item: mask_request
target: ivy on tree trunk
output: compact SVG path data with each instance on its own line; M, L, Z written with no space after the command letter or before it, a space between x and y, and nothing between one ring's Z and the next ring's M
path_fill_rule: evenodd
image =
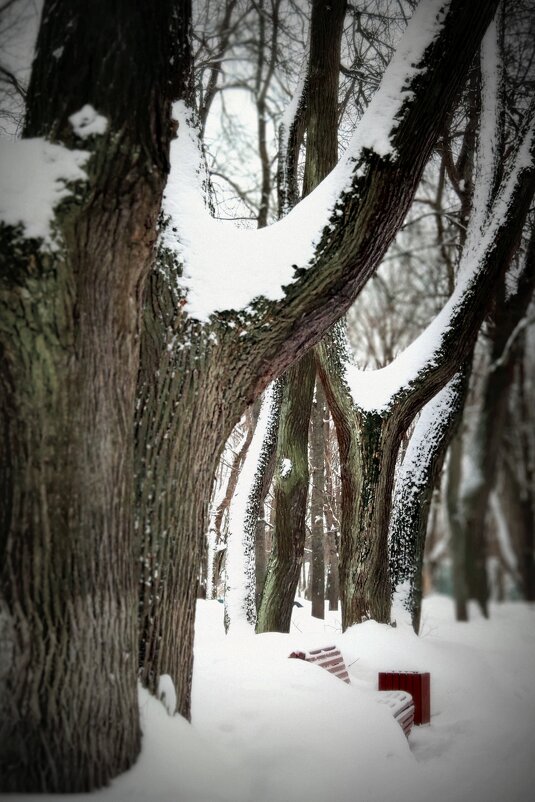
M55 250L38 241L24 238L22 229L0 225L3 257L0 272L0 478L1 651L0 704L0 789L4 791L81 792L101 786L134 763L141 745L137 698L136 550L132 525L132 426L138 365L139 299L152 261L157 221L168 164L171 100L179 93L189 16L188 3L131 4L117 0L97 0L89 5L45 1L27 100L24 138L42 137L62 148L87 150L86 178L54 212ZM106 120L105 131L82 139L68 118L88 105Z

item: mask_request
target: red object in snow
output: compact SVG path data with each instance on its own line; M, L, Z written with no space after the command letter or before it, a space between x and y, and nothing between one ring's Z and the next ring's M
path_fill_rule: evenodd
M340 651L333 645L312 650L307 652L301 651L293 651L288 658L296 658L316 665L326 670L346 683L351 684L345 661ZM390 712L408 737L413 726L415 709L412 697L409 693L399 690L392 690L377 694L377 702L387 705Z
M430 722L430 672L379 672L378 686L379 690L402 690L411 694L413 698L415 707L414 724L424 724Z
M348 684L351 684L342 654L335 646L329 646L305 652L299 651L292 652L289 656L291 658L298 658L322 667Z

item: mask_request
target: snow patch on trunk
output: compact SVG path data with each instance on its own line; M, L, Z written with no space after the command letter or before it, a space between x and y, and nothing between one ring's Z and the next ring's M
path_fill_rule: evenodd
M54 211L60 202L66 199L71 193L70 182L87 181L87 173L82 169L90 155L87 151L69 149L59 144L53 144L42 138L32 138L15 141L0 139L0 184L2 188L2 195L0 199L0 222L8 226L22 225L25 237L41 239L44 246L53 251L58 249L57 237L53 232Z
M68 119L76 135L81 138L84 139L90 136L99 135L103 135L106 131L108 127L108 122L107 118L101 115L89 104L85 104L79 111L71 115Z
M281 478L287 478L291 473L293 466L291 460L288 458L284 458L281 463L280 474Z
M173 681L170 675L166 674L162 674L159 678L158 683L158 697L166 709L169 715L174 715L176 711L177 700L176 691Z

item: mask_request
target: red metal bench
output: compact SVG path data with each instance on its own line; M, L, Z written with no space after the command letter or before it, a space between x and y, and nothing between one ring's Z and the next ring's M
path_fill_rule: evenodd
M378 702L387 706L407 737L411 731L414 721L415 707L411 694L402 690L381 690L375 693ZM340 650L333 646L329 646L312 650L307 652L297 651L292 652L288 657L304 660L325 669L346 683L351 684L346 665Z

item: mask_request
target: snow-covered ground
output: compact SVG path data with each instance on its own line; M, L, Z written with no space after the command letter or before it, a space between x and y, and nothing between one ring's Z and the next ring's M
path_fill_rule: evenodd
M249 635L241 630L227 637L223 634L223 604L199 601L196 631L192 726L177 716L170 718L160 703L140 692L144 737L142 754L136 766L106 789L90 796L98 802L151 800L181 802L405 802L528 802L534 798L535 778L535 608L517 602L492 606L490 621L482 620L473 609L473 620L467 624L454 623L452 600L436 596L424 602L423 635L418 639L404 623L395 628L368 622L341 634L338 613L328 613L325 622L310 618L308 605L295 610L290 634ZM378 670L415 669L431 671L432 724L415 728L408 742L386 709L372 701ZM295 648L309 648L336 643L344 654L352 679L351 688L318 667L286 657ZM84 799L82 795L61 797L65 802Z

